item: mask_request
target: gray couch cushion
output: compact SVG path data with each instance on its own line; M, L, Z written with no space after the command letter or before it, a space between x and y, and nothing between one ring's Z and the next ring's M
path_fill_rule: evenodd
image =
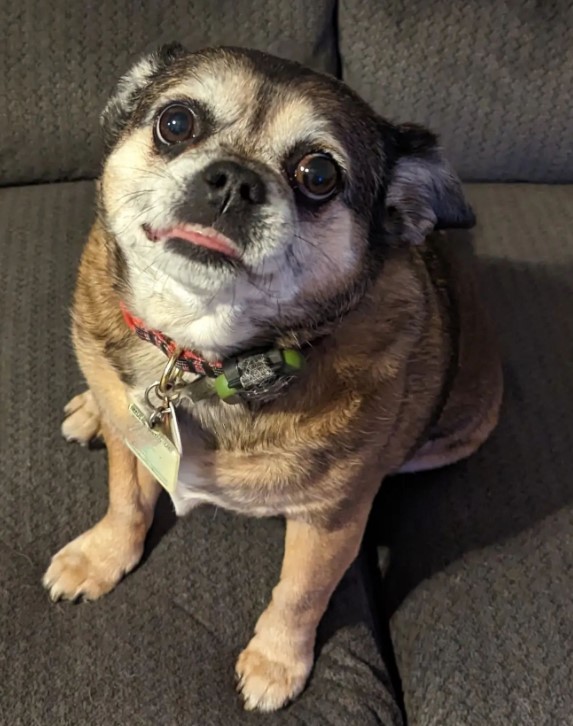
M337 59L333 20L334 0L290 0L239 0L143 0L139 2L82 2L21 0L0 3L0 26L2 33L0 58L0 185L42 180L92 178L98 174L101 152L98 118L106 99L118 78L139 54L160 44L177 40L191 49L220 44L246 45L295 59L321 70L335 72Z
M419 726L509 724L532 726L572 724L573 704L573 373L573 187L542 187L523 185L470 186L469 195L478 213L476 244L483 269L483 286L499 330L506 367L506 392L501 422L495 435L476 456L447 470L390 480L380 493L378 525L390 542L391 564L385 580L392 617L391 630L410 723Z
M494 2L436 0L340 0L339 27L343 77L382 114L395 121L414 121L428 125L441 134L447 151L455 166L466 180L573 181L573 115L570 110L573 82L573 0L561 0Z
M234 689L233 664L269 597L280 570L283 528L281 520L249 520L207 507L174 524L168 500L164 500L150 537L149 558L110 595L90 605L51 604L39 581L52 553L101 517L106 507L105 455L65 443L59 434L62 409L69 396L83 388L68 338L68 310L78 257L92 216L93 184L77 182L0 190L0 618L0 722L14 726L37 724L124 726L135 724L180 724L202 726L261 723L261 716L243 713ZM263 719L268 724L401 725L401 718L375 637L364 570L367 564L361 557L341 584L321 627L316 665L308 690L288 710Z

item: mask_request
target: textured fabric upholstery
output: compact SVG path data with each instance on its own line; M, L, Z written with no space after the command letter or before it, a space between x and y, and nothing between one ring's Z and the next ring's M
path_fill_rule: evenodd
M390 544L391 558L386 580L391 631L410 724L421 726L483 726L487 724L530 726L572 724L573 564L573 390L573 186L479 185L468 188L479 219L475 240L482 274L483 292L496 321L503 352L506 388L500 425L491 440L470 460L445 470L391 480L383 487L377 509L381 520L378 527Z
M0 185L55 179L92 178L98 175L102 148L98 119L101 111L120 74L124 73L138 55L163 43L179 41L191 50L212 45L230 44L253 47L297 60L321 70L334 72L336 68L335 36L333 22L334 0L293 1L229 0L172 0L168 2L149 0L118 2L80 2L23 0L19 2L0 2L0 26L2 33L0 58Z
M454 2L447 0L339 0L339 27L343 77L383 115L394 121L411 121L424 124L440 133L449 158L465 180L496 180L573 182L573 116L571 112L573 80L573 0L522 0Z

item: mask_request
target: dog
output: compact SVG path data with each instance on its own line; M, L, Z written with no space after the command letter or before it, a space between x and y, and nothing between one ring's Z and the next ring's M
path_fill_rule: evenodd
M65 437L85 443L101 435L108 451L109 507L102 520L61 549L52 559L43 581L53 599L95 599L110 591L139 562L162 482L169 490L178 516L205 502L251 516L283 516L286 521L285 551L280 579L235 667L245 708L271 712L301 693L312 670L316 629L337 584L358 553L373 498L387 475L442 467L467 457L484 443L497 423L502 395L502 373L494 339L473 277L454 235L441 230L473 227L475 218L459 180L442 155L435 135L418 125L388 123L339 80L260 52L228 47L191 53L173 44L141 58L121 80L101 116L107 153L98 187L98 212L81 260L73 304L71 337L89 389L69 402L62 428Z

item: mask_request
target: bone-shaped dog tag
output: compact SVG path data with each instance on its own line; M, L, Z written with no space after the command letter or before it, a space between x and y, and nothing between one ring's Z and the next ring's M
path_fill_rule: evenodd
M125 440L128 447L164 488L171 494L176 488L182 451L180 436L173 404L169 405L161 419L156 425L150 428L147 415L134 403L130 403L129 410L133 418L133 423Z

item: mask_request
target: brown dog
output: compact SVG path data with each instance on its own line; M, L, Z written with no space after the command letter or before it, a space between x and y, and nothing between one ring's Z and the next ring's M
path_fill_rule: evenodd
M155 478L164 479L179 515L205 501L254 516L283 515L287 520L284 562L278 585L236 667L246 708L277 709L302 691L312 666L316 628L333 591L357 553L373 498L384 475L442 466L466 457L482 444L496 424L502 389L500 366L469 275L455 255L455 244L434 229L472 226L474 219L458 180L446 164L431 133L416 126L391 126L339 81L254 51L220 49L191 54L173 45L141 60L120 82L102 117L109 149L99 190L99 212L81 262L73 310L73 341L89 390L69 403L63 433L84 442L102 433L109 457L109 509L103 519L56 554L43 580L53 598L96 598L111 590L139 561L160 488ZM181 431L181 448L175 430L175 414Z

